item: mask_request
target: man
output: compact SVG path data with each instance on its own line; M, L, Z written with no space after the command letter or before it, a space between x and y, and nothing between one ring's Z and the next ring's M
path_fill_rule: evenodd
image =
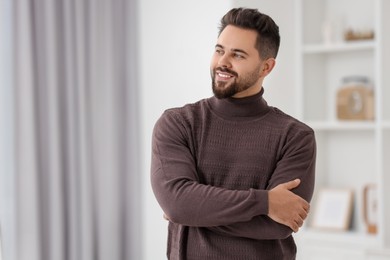
M155 195L169 222L167 259L193 260L211 260L295 259L297 249L291 233L298 231L307 216L314 187L315 158L316 150L314 133L309 127L274 107L268 106L263 97L263 80L274 68L280 41L279 28L270 17L253 9L236 8L231 10L222 18L220 31L211 63L211 74L214 96L180 108L166 110L155 125L152 143L151 183Z

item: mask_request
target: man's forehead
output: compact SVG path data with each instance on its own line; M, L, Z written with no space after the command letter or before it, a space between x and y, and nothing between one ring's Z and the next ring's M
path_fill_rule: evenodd
M240 49L249 52L256 51L256 46L257 32L253 30L243 29L232 25L228 25L221 33L217 40L217 44L226 49Z

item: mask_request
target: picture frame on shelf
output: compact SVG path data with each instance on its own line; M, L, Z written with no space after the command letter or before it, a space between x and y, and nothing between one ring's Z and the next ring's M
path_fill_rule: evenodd
M378 225L378 194L377 185L374 183L369 183L364 186L363 191L363 218L366 226L367 232L367 233L371 234L375 234L377 233Z
M349 229L351 222L353 203L353 191L350 189L336 189L324 188L319 191L316 202L314 210L313 219L311 225L313 228L324 229L332 231L345 231Z

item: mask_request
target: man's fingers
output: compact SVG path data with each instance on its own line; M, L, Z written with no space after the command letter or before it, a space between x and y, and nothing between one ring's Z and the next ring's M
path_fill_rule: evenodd
M303 220L305 220L307 218L308 214L308 212L304 211L303 211L299 213L300 218Z
M286 189L290 190L296 188L298 185L299 187L300 181L300 179L295 179L295 180L287 182L283 184L282 184Z
M300 218L297 219L290 224L290 227L295 233L299 231L300 227L302 227L302 226L304 222L304 220Z
M306 202L304 206L305 211L308 213L309 213L310 209L310 202L309 204L306 200L305 202Z
M299 228L298 224L294 222L294 224L293 222L291 228L295 233L298 232Z
M304 219L300 218L298 218L296 222L298 226L298 227L302 227L303 223L304 223Z

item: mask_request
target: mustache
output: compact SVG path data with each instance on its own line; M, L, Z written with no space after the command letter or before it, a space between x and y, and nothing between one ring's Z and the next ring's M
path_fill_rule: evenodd
M216 72L216 71L225 72L230 74L236 77L238 77L238 73L236 73L236 72L224 67L218 67L214 69L214 76Z

